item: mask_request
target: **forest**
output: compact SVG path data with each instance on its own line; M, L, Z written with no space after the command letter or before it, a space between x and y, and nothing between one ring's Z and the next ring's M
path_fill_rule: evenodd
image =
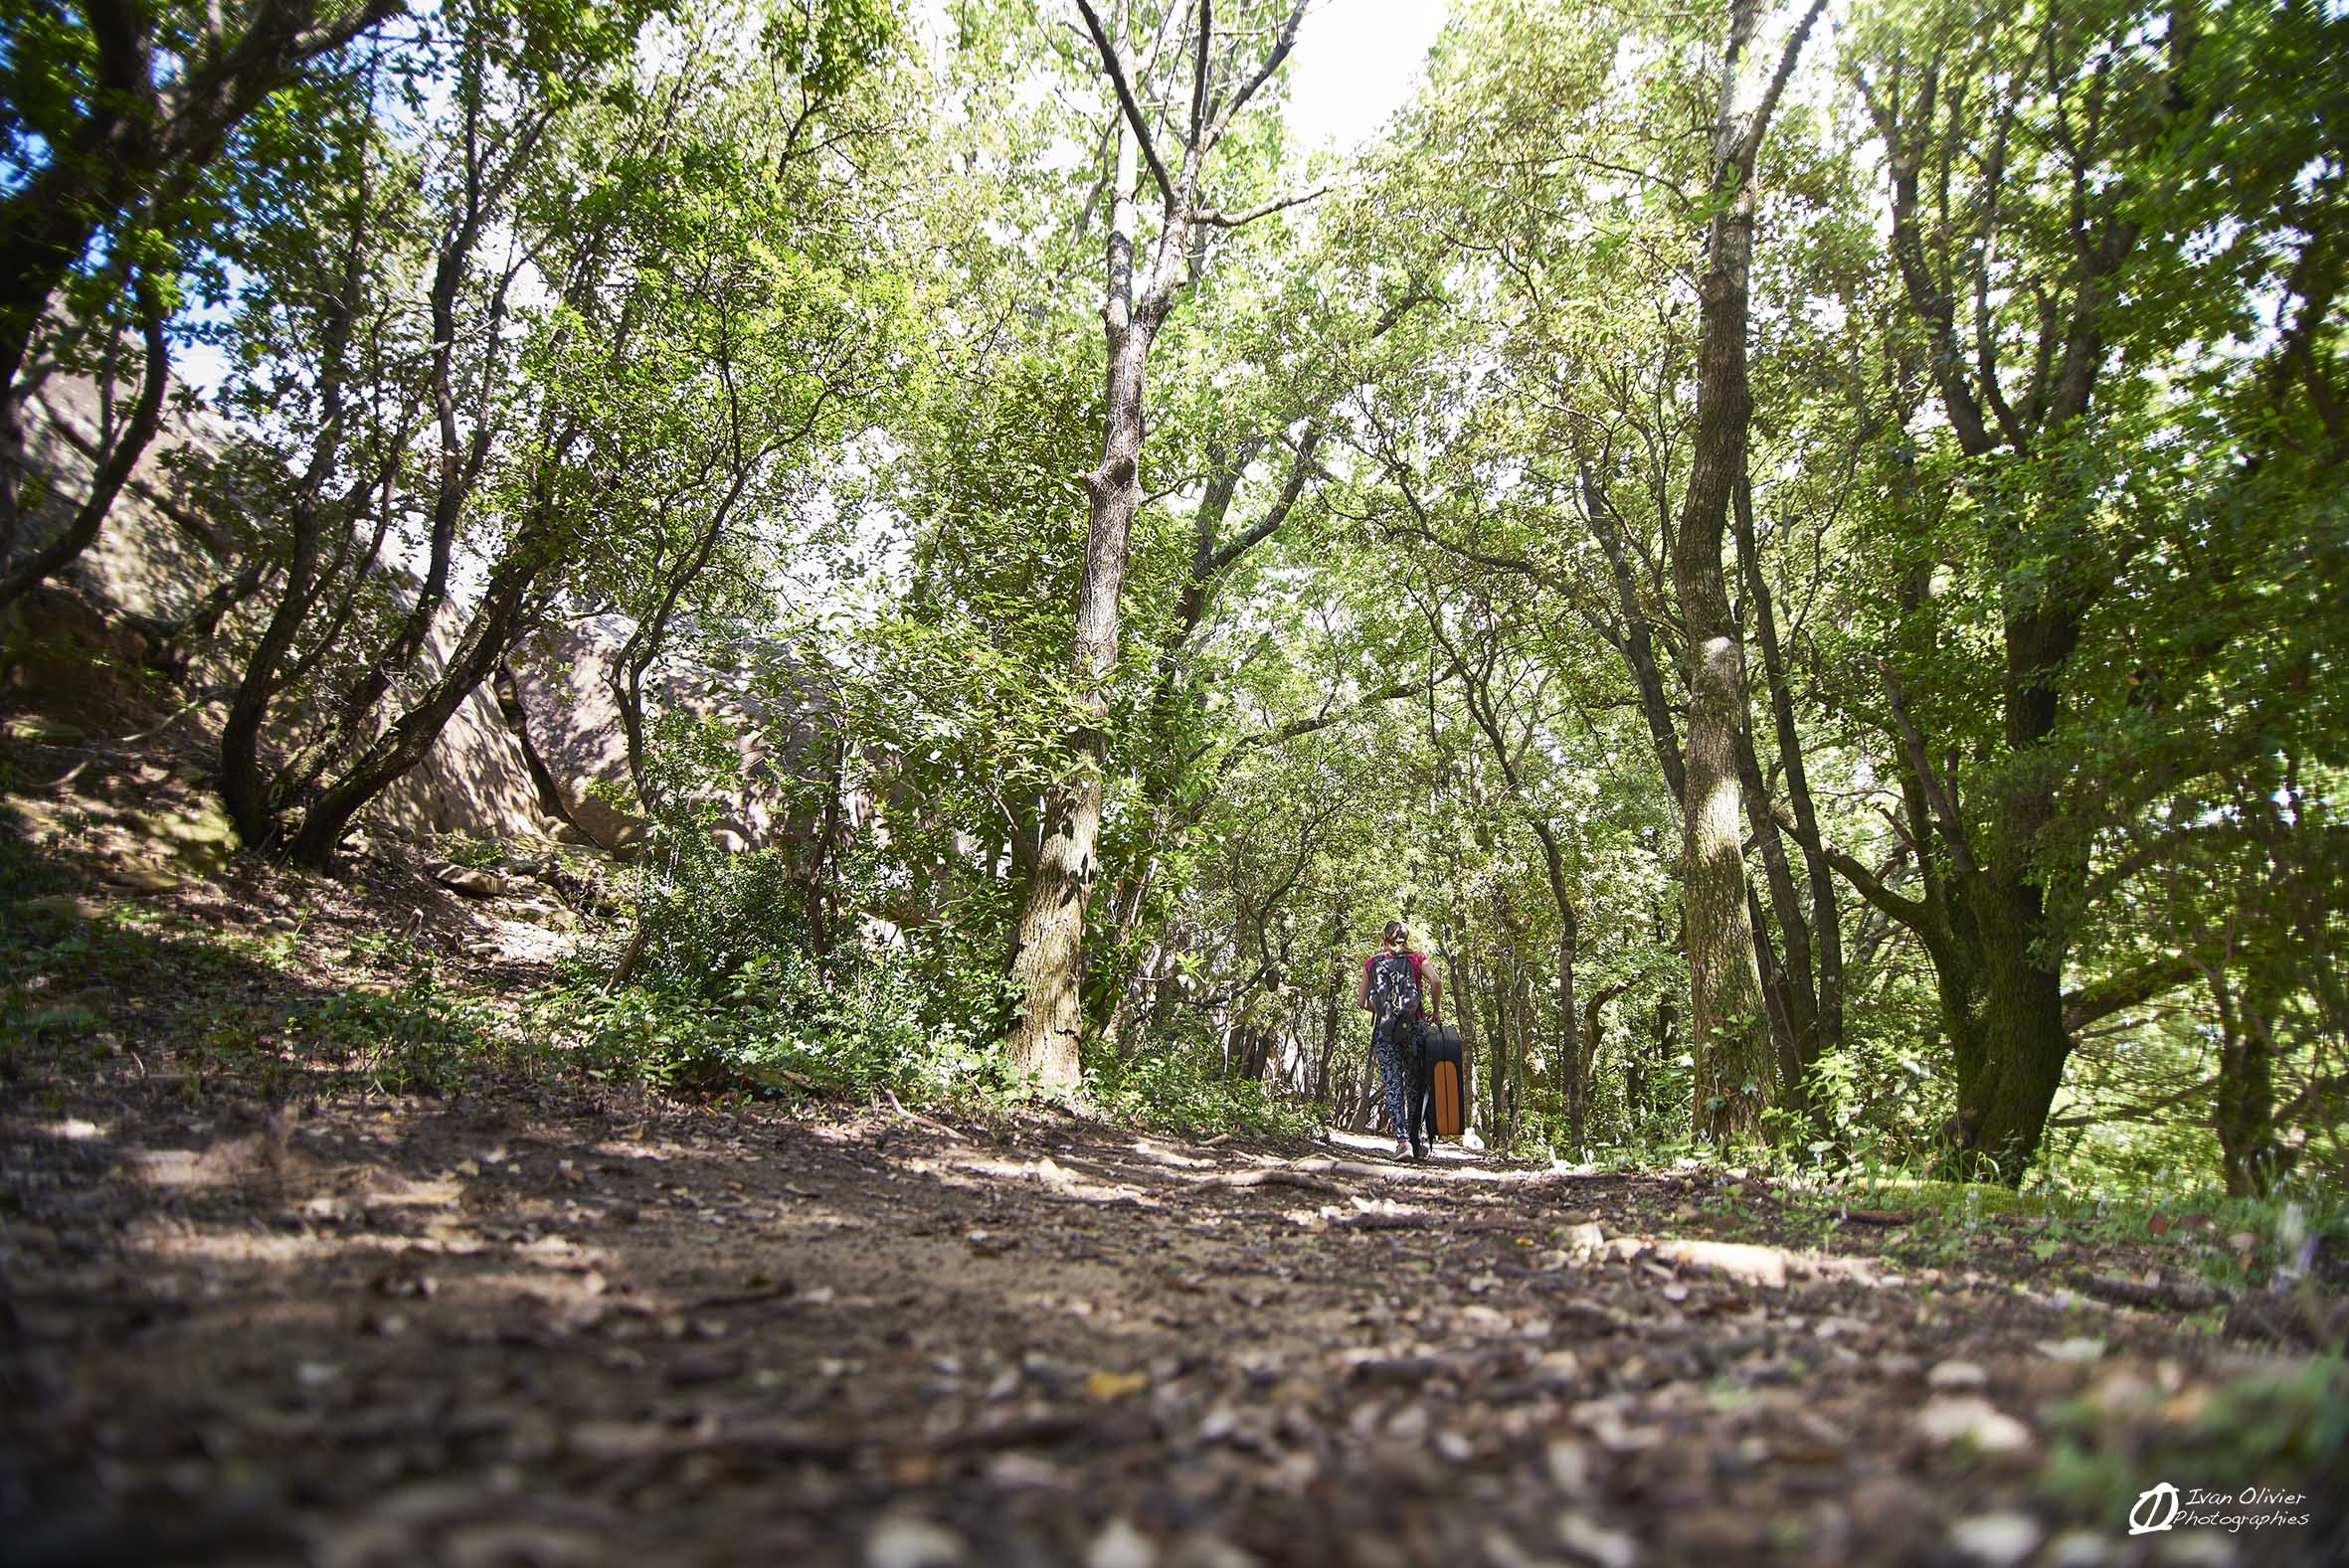
M1405 923L1462 1043L1469 1104L1454 1174L1744 1193L1811 1193L1844 1227L2125 1212L2131 1241L2208 1235L2207 1284L2132 1271L2105 1300L2202 1311L2338 1284L2349 1250L2349 10L2337 0L1454 0L1404 101L1355 146L1299 128L1291 80L1348 0L0 0L0 635L8 668L0 1090L26 1127L118 1126L74 1097L117 1081L170 1108L236 1084L271 1160L336 1097L623 1095L723 1137L827 1106L945 1149L1067 1126L1323 1156L1194 1180L1237 1201L1355 1192L1391 1126L1359 996L1388 921ZM487 776L438 762L472 713L542 714L590 734L592 783L517 726L534 834L482 828ZM1134 1536L1044 1537L1024 1561L1385 1561L1351 1535L1188 1558L1148 1508ZM443 925L535 878L553 891L532 962L468 969ZM106 812L170 798L209 838L139 878L92 872ZM1578 1561L1702 1555L1704 1538L1557 1526ZM2323 1422L2253 1459L2339 1477L2349 1441ZM954 1542L882 1524L853 1561L961 1562ZM2349 1314L2315 1295L2283 1341L2338 1354ZM1951 1548L1967 1561L2026 1561L2011 1509ZM185 588L131 603L117 580L196 552ZM120 1008L214 991L143 1045ZM0 1468L0 1521L35 1508L32 1459ZM1946 1360L1936 1402L1972 1397L1981 1368ZM248 1026L220 1010L300 981Z

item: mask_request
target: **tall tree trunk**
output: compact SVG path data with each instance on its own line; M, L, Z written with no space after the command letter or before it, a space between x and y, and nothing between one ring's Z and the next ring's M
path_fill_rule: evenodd
M1757 1134L1772 1065L1742 864L1738 738L1749 712L1741 636L1724 588L1722 555L1733 486L1744 470L1751 402L1746 366L1749 282L1755 219L1754 171L1761 139L1819 4L1796 27L1764 94L1750 109L1739 104L1740 88L1761 0L1732 0L1714 138L1714 199L1719 204L1706 236L1697 362L1698 400L1691 468L1673 551L1675 588L1686 630L1690 715L1685 750L1683 888L1688 927L1692 1034L1698 1062L1693 1112L1698 1132L1716 1139Z
M1542 848L1545 872L1560 923L1556 954L1556 968L1560 999L1557 1064L1567 1112L1570 1156L1579 1162L1586 1147L1587 1114L1586 1101L1587 1081L1576 1040L1576 1004L1575 971L1579 933L1578 918L1566 888L1562 856L1555 834L1546 822L1536 820L1533 825Z
M1750 487L1741 477L1735 499L1736 544L1763 663L1764 678L1786 794L1803 854L1811 909L1806 923L1793 903L1790 878L1780 924L1785 927L1788 916L1805 932L1804 966L1798 977L1807 1007L1794 1045L1804 1074L1842 1045L1844 958L1841 915L1834 880L1817 831L1817 818L1768 582L1761 568L1752 516ZM1797 1103L1811 1116L1815 1134L1828 1132L1805 1090ZM1769 843L1777 845L1775 820L1769 824ZM1780 895L1773 879L1773 898Z
M1133 271L1138 154L1131 130L1121 122L1115 169L1105 324L1108 352L1102 459L1087 479L1089 511L1088 541L1076 612L1075 671L1089 721L1077 735L1073 769L1048 791L1040 854L1023 890L1009 968L1022 1005L1005 1044L1008 1063L1053 1093L1071 1093L1081 1084L1081 971L1085 916L1095 877L1106 769L1106 686L1119 656L1121 595L1139 500L1146 364L1162 313L1134 308Z
M2221 1146L2226 1186L2231 1197L2265 1197L2288 1162L2288 1154L2276 1138L2272 1078L2273 1048L2266 1019L2273 1014L2237 1002L2223 982L2213 987L2220 992L2222 1023L2215 1128Z

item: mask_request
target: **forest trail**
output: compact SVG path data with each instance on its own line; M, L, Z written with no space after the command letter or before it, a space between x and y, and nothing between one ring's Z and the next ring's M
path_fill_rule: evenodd
M958 1124L889 1106L715 1113L538 1093L324 1103L300 1117L216 1099L193 1115L177 1091L117 1080L38 1111L16 1099L0 1128L10 1198L0 1290L0 1555L15 1563L598 1564L607 1563L1085 1563L1094 1568L1234 1568L1243 1564L2276 1562L2337 1560L2342 1478L2171 1473L2226 1421L2244 1377L2304 1377L2300 1365L2064 1288L2078 1254L2033 1247L2028 1219L1987 1220L1923 1263L1900 1216L1846 1217L1725 1171L1631 1176L1453 1158L1413 1166L1344 1143L1197 1142L1036 1114ZM2161 1481L2310 1492L2308 1526L2129 1538L2129 1497ZM2064 1492L2042 1475L2062 1447L2078 1451ZM2099 1267L2145 1264L2105 1245Z

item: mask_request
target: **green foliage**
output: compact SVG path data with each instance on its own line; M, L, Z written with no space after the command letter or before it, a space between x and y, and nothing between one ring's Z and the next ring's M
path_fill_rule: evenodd
M177 277L180 333L218 350L239 440L182 477L245 519L295 621L262 688L261 754L291 759L271 809L299 807L423 667L415 591L386 562L441 561L440 629L514 635L568 617L626 620L628 680L691 663L758 710L745 731L645 713L613 800L652 824L602 971L546 1002L569 1061L665 1086L1017 1094L993 1063L1010 927L1051 784L1097 749L1106 803L1085 937L1086 1063L1097 1103L1155 1126L1289 1128L1288 1081L1343 1116L1366 1082L1353 965L1389 914L1414 924L1472 1028L1482 1132L1510 1149L1569 1151L1568 1051L1595 1025L1581 1152L1632 1163L1731 1152L1693 1145L1679 813L1664 781L1686 717L1684 618L1670 583L1697 418L1695 245L1721 208L1709 156L1723 9L1478 0L1459 5L1393 133L1342 168L1294 157L1274 85L1213 159L1226 212L1327 179L1321 202L1199 239L1197 278L1156 343L1118 666L1096 693L1068 676L1104 398L1099 313L1109 102L1098 64L1047 7L958 2L940 50L894 0L750 0L699 11L654 1L459 0L310 63L149 212L103 218L67 290L87 366L125 315L122 262ZM2078 998L2150 970L2160 983L2071 1028L2032 1197L2089 1204L2227 1185L2313 1200L2342 1174L2348 774L2349 508L2343 494L2341 8L1867 0L1801 57L1757 174L1745 550L1736 559L1759 809L1746 868L1768 953L1823 963L1822 923L1840 940L1842 1031L1810 1060L1770 1064L1772 1163L1850 1189L1918 1176L1946 1152L2019 970ZM296 1021L305 1060L382 1083L437 1082L504 1048L470 1006L413 974L391 995L335 998ZM9 0L0 65L0 167L17 186L90 109L100 55L83 12ZM11 907L0 931L82 970L141 961L119 922L66 935ZM748 853L719 833L726 802L754 784L795 827ZM1823 848L1763 843L1791 796L1789 751L1807 775ZM49 1050L90 1025L20 987L6 1020ZM1888 246L1889 180L1923 173L1920 251ZM141 12L173 60L196 47L206 14L178 2ZM1145 66L1149 103L1178 102L1186 51L1172 37ZM1215 7L1241 55L1278 8ZM48 888L0 849L0 895L17 906ZM509 625L471 621L487 584L512 589ZM262 1026L231 1018L220 1049L264 1049ZM450 859L488 865L499 845L452 839ZM633 942L630 984L599 983Z
M448 1093L488 1074L542 1067L543 1056L517 1044L500 1027L482 1000L447 990L429 967L418 966L394 987L352 990L295 1006L285 1019L285 1040L295 1062L315 1075L303 1087L329 1091L337 1080L392 1093Z
M437 846L442 857L455 865L480 869L494 868L506 858L506 847L496 839L459 832L443 835Z
M2319 1357L2232 1375L2188 1423L2164 1418L2160 1407L2169 1396L2151 1384L2102 1398L2092 1394L2059 1408L2057 1418L2062 1434L2040 1481L2045 1490L2105 1519L2122 1520L2140 1493L2155 1480L2232 1494L2265 1477L2336 1475L2349 1460L2349 1370L2338 1357ZM2278 1512L2303 1517L2312 1510L2304 1503L2279 1509L2260 1504L2232 1505L2219 1511L2254 1517Z
M563 1043L568 1063L597 1079L640 1082L668 1090L771 1093L793 1098L814 1091L897 1092L924 1100L959 1100L999 1094L1008 1088L989 1043L940 1011L923 975L900 955L852 950L827 968L805 952L772 952L750 958L720 986L636 985L609 992L590 981L554 989L536 1002L538 1026Z
M1144 1127L1196 1135L1219 1132L1242 1131L1289 1136L1308 1136L1318 1132L1322 1121L1313 1107L1261 1080L1234 1080L1212 1055L1174 1045L1154 1047L1135 1055L1089 1066L1086 1073L1086 1099L1114 1119Z

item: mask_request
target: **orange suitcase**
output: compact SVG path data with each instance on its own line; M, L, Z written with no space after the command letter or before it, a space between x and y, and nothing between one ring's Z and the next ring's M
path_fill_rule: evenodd
M1457 1031L1448 1026L1432 1026L1425 1032L1427 1069L1430 1076L1429 1093L1429 1111L1432 1134L1450 1137L1461 1136L1465 1123L1465 1090L1461 1044Z

